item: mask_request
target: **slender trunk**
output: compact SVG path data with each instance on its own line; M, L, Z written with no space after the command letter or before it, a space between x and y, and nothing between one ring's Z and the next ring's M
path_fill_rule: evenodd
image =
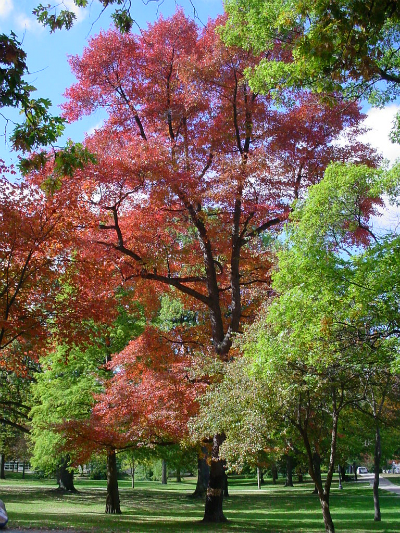
M292 456L288 454L287 456L286 454L286 479L285 486L288 486L293 487L293 479L292 475L293 465L293 460Z
M334 533L335 531L334 525L332 519L329 506L329 500L327 497L325 501L325 499L321 500L321 504L323 517L325 528L326 533Z
M0 479L5 479L5 454L1 453L3 454L0 454Z
M376 424L375 440L374 463L374 479L373 488L374 510L374 521L381 521L381 516L379 498L379 475L381 455L381 441L379 425Z
M357 470L356 463L354 460L353 464L354 480L355 481L357 482Z
M181 471L180 466L177 466L176 473L176 480L179 484L182 480L181 475Z
M257 482L258 488L260 491L261 487L261 469L258 465L257 468Z
M58 490L63 491L74 492L78 492L74 486L74 475L73 471L69 470L70 463L70 459L69 454L61 458L57 471L56 475L58 486Z
M22 467L22 478L25 479L25 462L23 462Z
M167 484L167 464L165 460L166 459L162 459L162 478L161 483L165 485Z
M112 448L107 451L107 492L105 513L110 514L121 514L118 484L117 473L116 453L114 448Z
M278 474L277 467L274 463L271 468L272 480L273 484L275 485L277 482Z
M131 469L131 484L132 490L135 486L135 464L134 460L132 460Z
M317 486L318 484L322 487L321 466L321 458L319 454L320 453L314 452L312 456L313 468L315 477L317 478L317 482L315 483L315 487L313 493L314 494L318 494L318 490Z
M223 511L224 483L224 468L223 461L219 457L219 449L225 437L221 433L213 436L213 442L211 458L210 473L209 481L206 496L205 511L203 521L208 522L217 523L226 521Z
M326 533L334 533L334 526L329 507L329 500L330 490L332 483L336 453L337 441L338 411L334 411L332 418L331 443L331 447L328 470L325 485L322 485L322 481L318 475L317 477L314 467L314 462L318 455L319 454L313 454L307 432L307 427L297 426L302 436L308 457L309 467L309 472L316 486L321 506ZM334 395L334 401L336 398Z
M206 493L209 480L210 470L207 460L207 448L202 446L201 451L198 457L198 472L196 488L194 492L191 496L195 498L203 498Z

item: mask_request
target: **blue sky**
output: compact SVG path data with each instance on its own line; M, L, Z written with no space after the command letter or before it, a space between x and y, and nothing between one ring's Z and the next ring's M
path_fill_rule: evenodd
M74 81L67 59L68 55L81 54L89 37L98 34L100 30L108 28L111 24L110 15L113 6L100 16L101 6L97 0L89 1L90 7L84 10L76 7L77 20L73 28L68 31L63 30L52 34L37 23L31 13L33 8L42 1L43 5L49 3L74 7L72 0L0 0L0 32L8 33L13 30L22 42L27 54L27 61L30 73L26 80L37 88L36 97L49 97L54 105L54 113L59 114L58 105L64 101L63 93ZM223 11L222 0L136 0L131 0L134 7L133 15L139 28L145 28L148 22L154 22L160 14L171 15L181 5L189 17L196 15L199 24L205 23L209 17L213 18ZM365 137L365 141L376 147L387 158L392 161L400 156L400 145L392 145L388 137L394 115L400 108L399 103L394 103L382 110L365 108L368 113L366 125L372 129ZM65 138L61 140L60 144L68 138L78 142L83 140L85 133L101 123L103 117L100 111L95 115L83 119L67 127ZM5 122L0 116L0 157L8 163L17 162L16 154L11 153L4 134ZM14 110L3 110L3 113L7 118L17 120ZM12 129L12 124L8 125L8 135Z
M81 54L89 38L99 33L101 29L108 29L112 23L110 17L113 5L101 15L102 5L96 0L89 1L89 8L83 9L76 8L71 0L0 0L0 33L8 34L13 30L27 53L27 62L30 73L26 80L37 88L35 97L49 98L53 104L53 114L59 114L58 106L64 101L63 93L75 80L70 71L67 56ZM136 29L145 28L148 22L154 22L161 13L165 17L174 13L177 7L181 6L189 16L196 17L199 24L206 23L209 17L214 18L223 11L222 0L160 0L133 0L133 16L137 24ZM45 4L63 4L76 12L77 19L73 28L69 31L63 30L50 34L49 30L37 23L31 10L40 3ZM85 118L67 127L65 138L60 140L60 144L68 138L77 142L83 140L85 133L100 123L103 118L100 111L96 115ZM6 120L0 117L0 158L9 163L17 162L17 156L11 152L6 138L12 132L12 123L8 123L8 131L5 135ZM10 120L19 120L14 110L3 109L1 114Z

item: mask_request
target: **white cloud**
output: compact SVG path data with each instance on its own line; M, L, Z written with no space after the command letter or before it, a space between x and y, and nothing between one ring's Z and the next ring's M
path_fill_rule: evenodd
M400 158L400 144L394 144L390 141L389 136L396 113L400 111L400 105L395 104L391 104L382 109L372 108L367 112L367 117L364 122L364 125L371 130L360 136L360 140L369 144L378 150L378 152L382 154L384 158L388 160L392 163L398 158Z
M36 32L41 32L45 30L42 25L38 23L36 19L23 13L20 13L15 16L15 24L18 29Z
M87 136L90 136L95 133L95 131L101 128L104 124L104 120L102 120L87 130L86 133Z
M0 18L5 18L12 12L14 7L13 4L13 0L0 0Z

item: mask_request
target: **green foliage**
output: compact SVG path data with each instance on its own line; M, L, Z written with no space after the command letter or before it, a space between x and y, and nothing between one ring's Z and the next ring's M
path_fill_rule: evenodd
M61 136L65 128L66 120L59 117L54 117L50 116L48 111L51 106L50 100L41 98L36 100L30 99L24 103L22 113L25 113L25 121L21 124L17 125L14 129L11 139L14 149L26 152L36 149L41 146L52 144Z
M76 16L73 12L66 9L62 9L58 14L55 13L51 14L49 13L50 5L42 6L44 5L40 4L31 12L36 16L38 21L44 25L49 27L52 33L53 32L58 29L64 28L69 29L71 28L76 18ZM86 6L88 1L84 0L78 0L74 3L77 5Z
M253 50L257 53L271 53L278 44L287 55L263 59L250 77L254 90L267 92L271 88L290 87L307 87L318 92L342 92L348 97L360 96L367 97L375 104L380 104L397 97L400 90L400 56L398 47L400 31L400 7L390 0L375 2L371 0L319 0L312 2L301 0L227 0L225 4L228 20L223 32L224 39L230 44L240 45ZM376 83L382 80L386 82L384 87Z
M36 17L39 22L45 26L49 27L51 32L64 28L69 29L72 27L76 19L75 13L68 9L63 9L58 12L57 9L58 5L45 5L39 4L32 12ZM134 21L130 13L131 2L126 0L99 0L104 9L113 4L122 6L122 8L116 9L111 16L116 26L122 33L126 33L130 31ZM78 7L85 8L88 6L88 0L74 0L74 4Z
M42 373L38 374L36 382L32 386L32 391L34 406L31 411L32 425L32 438L34 445L32 463L34 467L49 473L54 472L57 467L64 440L60 430L64 422L72 420L80 420L88 418L95 401L95 394L103 391L103 381L109 377L109 371L104 367L111 354L122 350L131 339L139 335L144 327L141 320L129 314L124 308L120 306L118 319L110 326L88 324L92 331L92 344L84 346L59 346L41 359ZM74 450L70 450L71 456Z
M13 106L18 106L25 103L27 96L32 89L23 79L23 77L27 70L26 61L26 53L22 50L21 45L15 34L11 31L10 36L4 34L0 34L0 78L1 82L0 89L0 107Z

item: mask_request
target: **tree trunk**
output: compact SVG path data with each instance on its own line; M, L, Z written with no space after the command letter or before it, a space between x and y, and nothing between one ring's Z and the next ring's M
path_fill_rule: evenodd
M59 464L56 474L56 477L58 486L58 490L63 491L74 492L78 492L74 486L74 471L69 470L70 462L70 458L68 454L62 457Z
M181 481L182 483L181 472L180 466L177 466L176 473L176 482L180 483Z
M353 462L353 467L354 477L354 481L358 482L357 481L357 471L356 462Z
M258 465L257 467L257 484L259 491L261 488L261 469Z
M271 471L272 477L272 481L274 485L277 483L278 473L276 464L274 464L273 466L272 464Z
M321 466L321 458L319 454L320 453L314 452L312 456L312 459L314 474L317 480L317 482L314 489L313 494L318 494L318 490L317 485L318 484L322 487Z
M22 478L25 479L25 462L23 462L22 467Z
M225 460L223 465L224 469L224 497L229 497L228 484L228 477L225 470L226 463Z
M162 478L161 483L165 485L167 484L167 464L165 460L166 459L162 459Z
M132 460L131 469L131 484L132 490L135 486L135 464L134 460Z
M0 454L0 479L5 479L5 454L1 453L3 454Z
M203 520L205 522L217 523L226 521L223 511L224 483L224 462L219 457L219 450L220 446L225 439L224 435L218 434L213 436L213 441L209 481L206 495L205 512Z
M114 448L112 448L107 451L107 491L106 506L105 513L110 514L121 514L118 484L117 473L116 453Z
M209 480L210 470L209 466L207 462L207 448L202 446L201 452L198 457L198 472L196 488L194 492L191 496L195 498L203 498L206 493Z
M286 454L286 479L285 486L288 486L293 487L293 479L292 475L293 465L293 460L292 456L288 454L287 456Z
M378 424L376 424L375 440L374 463L374 479L373 488L374 510L374 521L381 521L381 516L379 498L379 475L381 455L381 445L380 430Z
M327 497L320 500L325 528L326 533L333 533L336 531L335 530L329 507L329 501Z

